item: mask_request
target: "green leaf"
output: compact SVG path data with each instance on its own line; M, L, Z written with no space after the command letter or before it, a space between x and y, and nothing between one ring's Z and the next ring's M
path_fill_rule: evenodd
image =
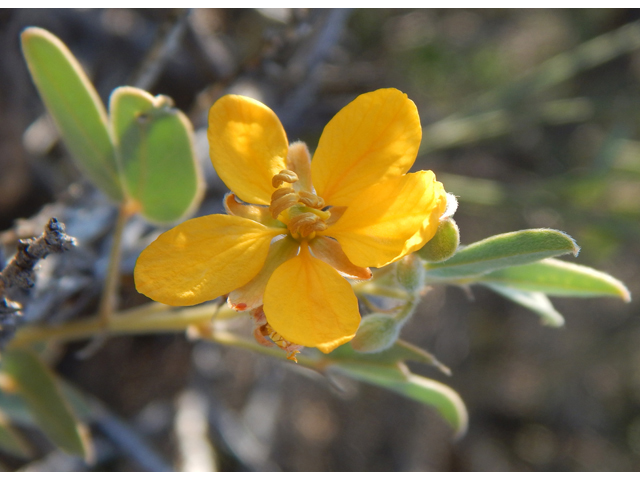
M444 419L454 428L457 438L463 436L466 431L468 422L468 414L465 406L459 395L451 388L439 382L409 373L405 375L398 369L353 363L342 363L331 366L332 370L339 371L355 379L390 390L417 401L435 408Z
M35 421L25 401L21 396L4 392L0 389L0 410L10 419L12 423L28 426L35 426Z
M0 411L0 449L15 456L26 458L31 457L32 453L30 449L19 434L10 426Z
M447 375L451 374L450 369L438 361L435 356L428 352L403 340L397 340L391 348L377 353L361 353L354 350L350 343L348 343L339 347L324 357L329 359L338 363L345 362L355 363L366 365L394 367L405 361L413 361L423 363L434 366Z
M82 171L90 178L92 182L114 201L120 202L124 199L115 158L114 148L109 133L106 111L97 93L76 59L61 40L46 30L30 26L21 33L23 54L35 85L49 113L57 126L66 145Z
M546 258L571 253L577 256L579 248L573 239L565 233L556 230L546 229L533 229L507 233L490 237L462 248L451 258L441 263L426 263L427 275L433 281L445 281L449 279L462 279L477 276L495 270L507 267L535 262Z
M174 108L170 99L161 95L154 97L142 90L132 87L121 87L113 91L110 100L110 112L115 140L118 160L123 173L126 191L130 197L138 203L142 214L149 220L159 223L167 223L174 222L187 214L196 207L200 200L204 184L194 152L192 127L186 116L180 111Z
M553 327L560 327L564 325L564 318L553 306L548 298L544 293L532 291L525 291L503 285L491 283L483 283L483 284L506 298L527 308L540 315L544 324Z
M52 442L58 447L67 453L80 456L86 458L89 454L89 449L81 432L84 427L74 417L60 391L57 380L54 375L44 363L34 354L28 350L16 349L10 349L3 354L2 361L2 367L5 373L11 377L16 384L17 393L23 397L32 413L38 425Z
M483 283L490 283L494 285L502 285L528 291L536 291L553 296L584 297L613 296L621 298L628 303L631 299L630 292L622 282L607 274L589 267L566 262L555 259L547 259L532 264L506 268L489 273L474 280Z

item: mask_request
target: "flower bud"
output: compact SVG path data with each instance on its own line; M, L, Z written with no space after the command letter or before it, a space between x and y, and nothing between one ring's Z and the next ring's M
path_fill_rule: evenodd
M453 256L459 245L460 238L458 226L452 218L446 218L440 222L438 229L434 237L416 252L423 260L430 262L441 262Z
M391 347L398 338L401 325L390 315L379 313L373 313L363 317L360 325L355 337L351 340L351 344L354 350L363 353L375 353Z
M423 287L424 273L424 268L422 263L417 256L411 254L405 256L396 263L396 277L399 284L409 292L415 292Z

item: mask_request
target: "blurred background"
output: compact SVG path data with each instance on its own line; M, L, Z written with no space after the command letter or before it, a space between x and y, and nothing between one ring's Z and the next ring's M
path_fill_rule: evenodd
M282 120L290 140L303 139L313 148L330 117L359 94L388 86L402 90L418 105L424 130L421 153L413 169L431 169L461 203L456 217L464 244L517 229L548 227L568 232L582 248L578 262L608 272L626 283L635 299L640 295L640 10L390 10L119 10L0 10L0 197L0 238L6 257L13 255L17 238L38 235L49 216L58 215L81 244L72 255L44 261L38 285L25 313L25 322L61 323L96 311L116 210L82 178L48 120L20 53L19 34L27 26L41 26L61 38L80 61L106 104L113 88L132 84L169 97L191 118L208 188L198 215L219 212L225 188L211 167L206 140L206 113L216 99L229 92L253 96L271 107ZM470 410L468 435L454 443L451 430L434 411L392 393L342 378L327 378L291 364L210 343L193 343L178 335L111 339L85 361L76 356L87 342L62 345L48 355L61 375L96 400L101 412L91 424L98 462L92 467L54 450L37 431L28 432L38 455L29 461L0 454L0 466L7 470L103 470L464 471L634 471L640 467L640 307L614 299L553 299L567 323L562 329L544 328L534 314L478 286L470 293L444 286L430 292L401 336L432 352L454 372L449 379L431 367L409 365L415 372L455 387ZM133 288L131 269L153 228L138 218L126 227L122 279L122 309L146 302Z

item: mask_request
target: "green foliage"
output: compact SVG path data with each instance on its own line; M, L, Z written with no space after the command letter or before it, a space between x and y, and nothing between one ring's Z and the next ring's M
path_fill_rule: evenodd
M462 436L467 429L468 415L464 403L455 391L443 384L411 373L404 362L408 361L424 363L435 367L449 376L450 370L439 362L433 355L403 340L397 340L386 349L375 353L366 353L358 352L351 343L343 345L329 354L318 358L316 368L335 372L339 372L358 380L390 390L432 407L454 428L456 436Z
M74 56L59 39L44 29L31 27L24 30L21 36L23 53L33 80L50 114L54 120L67 146L79 167L91 180L97 186L114 201L121 202L124 198L117 168L114 148L110 138L106 111L94 88Z
M22 457L30 457L31 455L30 449L20 436L7 422L5 418L0 417L0 449L15 456Z
M371 353L364 353L356 351L350 343L341 346L326 356L331 362L343 362L382 366L385 367L397 367L407 361L422 363L436 367L445 374L449 375L450 371L447 367L441 364L432 354L409 343L402 340L396 340L389 348L379 352Z
M159 96L153 97L145 91L131 87L121 87L113 91L110 100L110 112L119 164L122 170L126 192L129 197L139 203L141 214L152 221L160 223L172 222L184 216L191 210L200 199L203 185L198 174L198 166L195 160L192 142L193 134L191 124L182 112L174 108L169 97Z
M333 371L338 371L358 380L390 390L407 397L435 408L438 412L454 429L457 438L461 437L466 431L468 423L468 413L459 395L451 388L439 382L409 373L405 374L399 369L377 366L365 365L354 363L341 363L332 367Z
M105 108L75 57L57 37L40 28L29 27L22 34L23 52L33 80L49 112L54 119L66 144L79 166L97 187L117 203L126 204L134 211L138 211L150 221L162 224L174 222L185 216L197 206L203 193L203 183L198 163L194 153L192 125L184 114L173 107L171 100L164 96L154 97L142 90L132 87L120 87L112 93L110 104L110 126Z
M564 325L564 318L553 306L547 296L543 293L535 291L525 291L499 284L487 283L486 286L508 299L525 307L540 315L542 319L543 324L554 327L559 327Z
M15 384L18 393L24 400L37 424L52 442L58 447L69 454L81 456L87 459L90 455L90 448L82 432L85 428L75 417L62 394L55 376L47 366L33 353L27 350L19 349L11 349L2 356L2 371L10 377Z
M495 271L484 275L474 281L492 286L506 286L528 291L539 292L554 296L584 297L617 296L627 302L631 300L630 292L622 282L607 274L585 266L570 263L554 259L547 259L531 264L511 267Z
M546 258L570 253L577 255L579 248L572 238L561 232L549 229L534 229L507 233L491 237L462 248L450 259L440 263L426 263L428 277L435 280L443 279L466 278L472 277L505 267L525 264Z

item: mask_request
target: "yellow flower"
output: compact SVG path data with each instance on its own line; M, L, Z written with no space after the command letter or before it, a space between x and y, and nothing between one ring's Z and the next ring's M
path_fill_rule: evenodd
M342 110L325 126L312 162L304 142L289 143L279 119L268 107L252 99L230 94L219 99L210 110L208 135L212 162L221 179L235 193L225 196L226 215L217 214L189 220L163 234L141 253L134 272L137 290L158 302L178 306L194 305L229 293L229 304L238 310L251 310L263 307L269 327L290 343L319 348L325 354L354 337L360 321L357 298L344 276L361 280L371 278L369 267L381 267L417 250L433 237L446 206L446 193L431 171L407 173L416 159L422 132L416 106L406 95L395 89L383 89L359 96Z

